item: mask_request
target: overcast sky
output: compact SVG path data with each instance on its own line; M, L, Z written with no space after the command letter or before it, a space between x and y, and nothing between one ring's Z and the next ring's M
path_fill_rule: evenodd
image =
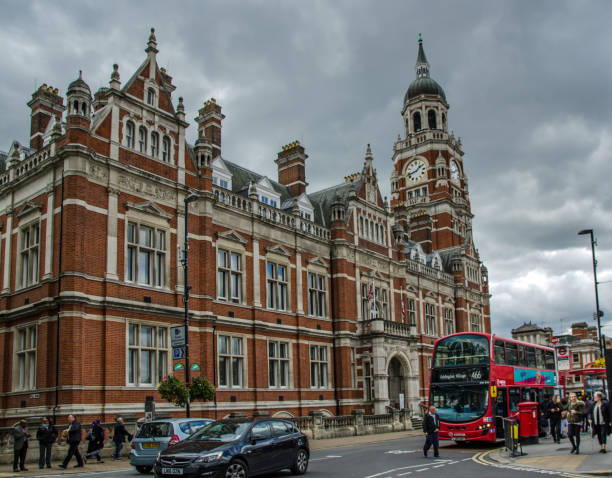
M418 32L422 32L432 77L443 86L450 106L449 128L462 138L470 187L476 247L489 271L493 331L503 335L527 320L563 332L576 320L594 324L595 299L589 238L576 232L587 227L596 230L600 301L606 325L604 332L612 336L612 100L612 2L562 1L317 1L183 1L170 8L168 2L83 1L35 2L0 0L0 112L0 150L7 151L12 140L29 143L29 112L26 104L36 86L44 82L64 92L80 69L93 91L108 84L113 62L119 63L122 82L127 80L142 61L150 27L156 28L159 64L166 67L177 87L173 99L183 95L191 127L187 138L192 142L196 134L193 118L203 101L214 96L223 107L223 156L276 180L275 157L281 146L298 138L308 152L307 174L311 192L343 181L344 175L361 169L367 143L371 143L383 195L389 195L392 144L402 129L401 111L404 94L414 76Z

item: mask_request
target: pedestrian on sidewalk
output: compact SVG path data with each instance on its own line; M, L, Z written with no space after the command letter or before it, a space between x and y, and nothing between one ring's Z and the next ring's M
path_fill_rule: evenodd
M565 438L567 437L568 429L568 423L567 419L568 411L568 398L564 396L561 400L561 434L561 438Z
M72 457L75 456L77 460L77 465L74 467L83 467L84 463L78 447L82 438L82 428L76 417L71 414L68 417L69 426L67 432L67 440L69 447L68 453L60 467L66 469Z
M577 399L576 393L571 393L568 405L568 413L567 417L568 423L568 436L572 446L570 453L579 454L581 426L585 407L584 402Z
M583 432L589 431L589 424L590 426L589 418L591 415L595 402L591 399L590 395L585 395L584 398L585 407L583 415Z
M423 448L424 456L427 457L428 450L433 444L434 452L434 457L439 457L439 435L440 421L439 416L436 412L435 406L429 406L429 412L425 416L423 422L423 431L426 437L426 440Z
M131 441L133 437L126 429L122 417L118 417L116 420L116 424L114 425L113 436L112 438L115 445L115 451L113 457L116 461L120 460L120 454L123 444L126 440L126 436L128 439L128 441Z
M58 435L55 426L50 421L49 417L43 417L42 424L38 430L37 429L36 438L39 443L39 468L42 469L46 466L47 468L51 468L51 453L53 444L57 439Z
M552 402L549 395L545 395L543 401L539 403L538 408L540 417L539 418L539 435L542 436L547 437L549 432L549 428L550 410L552 407Z
M610 432L610 413L609 402L605 400L602 392L599 391L595 393L595 402L590 418L590 422L592 426L592 434L593 436L597 435L600 446L600 453L606 453L606 446L607 436Z
M28 447L28 439L30 435L27 428L27 423L25 419L21 419L13 429L14 447L14 451L13 472L28 471L25 467L25 463Z
M559 396L555 395L553 398L552 403L550 410L550 425L552 438L555 443L560 443L561 429L560 430L561 421L562 405Z
M105 435L105 431L101 424L99 419L97 419L92 422L92 426L91 431L87 434L86 438L88 441L88 447L87 451L84 456L85 464L87 461L87 459L95 457L98 463L104 463L101 459L101 455L104 444Z

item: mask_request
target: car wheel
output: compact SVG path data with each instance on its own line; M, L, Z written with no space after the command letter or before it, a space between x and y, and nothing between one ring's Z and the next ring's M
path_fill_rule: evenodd
M295 459L294 463L291 470L294 475L300 475L304 474L307 470L309 457L308 452L304 448L300 448L297 453Z
M230 462L227 468L225 474L225 478L248 478L248 472L246 464L244 462L237 460Z
M139 473L144 474L148 474L151 472L152 468L152 466L136 466L136 469Z

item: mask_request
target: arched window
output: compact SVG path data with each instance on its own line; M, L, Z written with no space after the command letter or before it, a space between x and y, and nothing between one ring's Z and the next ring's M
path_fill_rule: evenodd
M151 132L151 156L156 157L158 157L159 153L159 135L157 132L153 132L152 134Z
M446 117L445 113L442 113L442 128L445 129L446 127Z
M82 102L81 107L82 114L83 116L87 116L87 106L86 102Z
M413 115L413 122L414 132L417 132L421 130L421 117L420 112L415 112Z
M155 91L153 88L149 88L147 91L147 103L150 105L154 105L155 95Z
M142 153L146 153L147 149L147 131L145 127L141 126L139 129L139 151Z
M363 217L360 216L359 221L360 229L360 233L363 237L365 235L364 232L364 224Z
M170 139L166 136L163 137L162 146L162 160L165 162L170 162Z
M78 102L76 99L73 103L73 114L78 114L79 112L79 107Z
M428 112L428 121L429 129L435 129L437 128L436 121L436 115L435 111L430 109Z
M129 120L126 124L125 132L126 138L126 146L129 148L134 148L135 138L135 129L134 124L130 121Z

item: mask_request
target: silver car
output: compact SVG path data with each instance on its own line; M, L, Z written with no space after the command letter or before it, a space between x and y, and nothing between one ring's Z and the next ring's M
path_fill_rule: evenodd
M175 419L157 420L144 423L136 433L131 444L130 460L130 464L136 467L137 471L144 474L150 473L157 456L159 452L183 440L205 425L212 422L214 420L203 418L183 418L181 419Z

